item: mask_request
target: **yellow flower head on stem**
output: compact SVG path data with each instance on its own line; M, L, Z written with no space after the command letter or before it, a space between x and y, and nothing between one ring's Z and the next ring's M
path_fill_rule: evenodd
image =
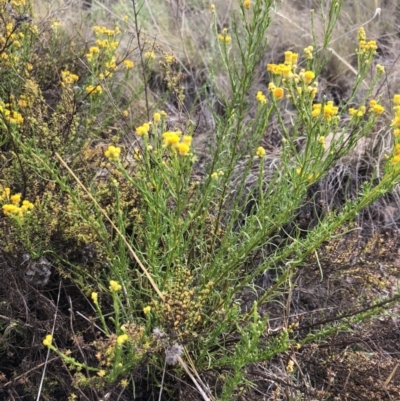
M122 334L117 337L117 343L118 345L122 345L124 343L128 340L128 335L126 334Z
M155 112L153 116L153 119L155 123L158 123L161 119L161 114L157 112Z
M106 151L105 152L105 156L111 161L118 161L121 152L121 148L110 145Z
M147 135L150 129L150 125L149 123L145 123L141 126L140 126L136 129L136 133L137 135L142 136Z
M52 345L53 336L50 334L48 334L43 340L42 342L44 346L49 347Z
M314 72L312 71L305 71L304 76L304 80L307 85L311 83L314 80L315 76Z
M98 293L96 292L92 292L91 295L92 301L96 304L98 304Z
M183 142L176 145L176 148L181 156L184 156L188 154L190 149L190 146L186 143Z
M262 91L258 91L256 97L256 99L259 103L264 104L267 102L266 97L263 93Z
M278 100L282 99L284 96L284 89L280 87L276 87L272 92L274 98Z
M261 158L265 156L266 154L266 150L261 146L257 148L256 152L256 156L260 157Z
M122 287L118 282L114 280L110 280L109 284L110 284L109 288L111 292L117 292L121 290L122 288Z

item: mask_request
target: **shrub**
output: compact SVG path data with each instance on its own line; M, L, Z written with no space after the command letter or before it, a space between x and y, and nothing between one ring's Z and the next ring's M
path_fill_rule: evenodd
M0 66L4 83L0 89L2 188L0 200L4 216L2 231L10 238L2 249L11 254L25 254L29 260L49 259L60 276L72 280L90 300L97 336L84 335L84 347L70 349L52 333L43 334L43 344L61 358L72 373L74 387L102 389L108 385L135 383L136 373L146 368L152 381L162 385L164 365L170 365L176 375L219 372L214 396L222 400L234 400L248 383L245 372L247 367L322 340L368 318L379 316L398 299L379 300L356 313L330 320L305 334L300 332L296 321L285 318L271 336L271 313L277 307L284 314L289 288L307 258L345 229L362 210L393 189L399 178L399 95L395 95L392 117L393 150L380 160L354 196L335 209L323 202L314 206L314 222L303 227L297 220L308 196L363 139L374 134L385 115L384 100L377 90L385 69L375 62L377 42L367 39L364 29L358 29L357 74L350 97L340 104L318 95L318 78L329 57L328 47L343 2L331 0L326 18L322 43L315 38L302 53L287 50L275 64L267 63L268 85L253 92L256 71L264 61L273 0L244 1L234 12L230 28L218 29L216 7L207 11L214 22L213 56L208 66L210 75L200 95L218 98L224 109L214 111L215 129L212 133L205 169L200 174L196 146L196 125L188 121L183 128L171 125L168 113L161 110L168 95L181 114L184 110L183 78L175 57L144 38L135 24L137 47L120 53L121 38L127 27L126 22L112 27L94 26L94 36L86 42L73 45L61 59L52 59L36 53L45 40L47 52L56 52L65 32L57 20L41 32L26 15L31 5L22 1L2 2ZM150 93L152 66L159 60L167 95L156 97ZM272 122L278 127L281 145L273 154L262 144ZM212 396L201 380L192 378L205 399ZM259 287L257 279L268 274L272 280L266 288ZM230 87L228 92L217 76L223 70ZM136 88L130 91L123 87L134 78ZM53 99L46 98L46 86L57 94ZM370 79L369 89L360 94L359 87ZM247 293L255 294L249 306L243 301ZM286 368L290 374L296 368L289 357ZM134 25L141 11L134 9ZM48 78L50 68L57 72Z

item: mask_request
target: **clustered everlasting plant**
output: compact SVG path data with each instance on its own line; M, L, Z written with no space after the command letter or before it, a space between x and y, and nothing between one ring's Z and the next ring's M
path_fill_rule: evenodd
M266 64L269 84L251 95L255 72L268 45L266 32L271 20L272 0L243 1L235 14L233 27L219 31L216 22L217 8L212 5L210 16L215 22L214 43L216 55L210 62L210 88L225 104L223 113L214 112L215 126L209 151L210 159L201 178L197 177L196 127L188 123L185 129L172 126L160 100L152 99L148 92L151 64L161 53L158 46L147 46L137 26L137 50L120 51L124 27L93 27L94 35L79 58L57 66L56 86L60 95L53 106L46 103L39 73L42 61L34 56L39 37L57 38L64 27L57 20L43 33L29 20L17 19L31 8L24 0L0 3L0 70L5 83L0 89L1 205L9 235L8 252L22 251L33 257L49 255L60 276L71 279L84 293L94 312L90 322L99 334L86 339L85 349L75 350L59 345L55 333L43 333L43 345L60 357L71 372L76 389L119 383L124 388L135 382L135 368L146 366L153 380L160 382L166 363L178 374L211 370L222 372L215 398L232 401L246 382L245 370L252 363L268 361L288 351L297 352L302 346L346 329L352 323L383 313L384 308L372 305L370 313L361 313L320 327L300 337L298 323L283 319L275 335L268 334L270 305L281 302L303 262L367 206L392 189L400 179L400 94L394 95L393 150L377 174L365 181L357 199L348 200L341 209L321 213L315 226L302 230L293 224L311 186L323 178L342 157L351 153L359 141L372 133L385 116L384 97L374 92L384 73L384 67L375 64L376 41L367 41L363 28L358 31L358 72L350 98L342 105L319 95L318 78L327 60L327 49L343 1L331 0L322 46L316 40L301 54L286 50L280 64ZM180 108L184 97L174 56L164 53L161 63L165 68L167 85ZM282 144L279 156L274 162L262 142L271 120L278 122ZM93 246L98 256L92 267L73 259L61 244L68 243L76 253ZM229 96L220 88L214 74L223 67L230 86ZM120 86L134 75L141 89L127 95ZM256 284L258 276L273 272L273 284L261 290ZM247 291L256 294L252 305L245 307L241 298ZM372 71L369 89L361 96L358 89ZM288 358L285 371L294 376L297 366ZM256 111L249 117L250 102L256 100ZM196 381L206 398L211 392Z

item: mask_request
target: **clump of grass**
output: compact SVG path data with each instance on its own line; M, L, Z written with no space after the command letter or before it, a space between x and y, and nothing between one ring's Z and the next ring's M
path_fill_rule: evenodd
M389 131L393 134L393 145L383 161L363 181L357 194L338 207L327 207L320 211L313 226L304 227L295 220L311 189L321 182L365 138L373 133L384 115L383 97L373 95L385 75L385 68L376 62L377 42L366 38L364 28L357 31L357 72L349 97L339 105L324 97L318 98L318 79L329 59L328 49L343 1L333 0L323 18L323 38L319 42L314 33L303 53L289 50L265 66L269 77L268 89L262 88L255 93L256 109L252 115L249 96L254 87L255 75L268 45L267 31L271 22L274 1L241 2L234 11L230 28L221 27L218 6L208 10L212 36L210 74L204 93L215 94L224 106L223 113L214 112L215 130L210 141L209 159L200 181L196 175L195 123L187 122L184 131L171 125L168 113L163 110L163 95L150 95L151 68L160 58L168 95L176 102L176 111L183 113L185 96L177 58L159 44L152 45L142 37L138 20L141 11L134 9L131 24L136 28L137 52L118 52L129 19L111 27L94 25L92 38L83 46L80 57L64 58L57 75L57 98L51 106L46 102L43 85L46 76L35 75L48 60L35 57L35 50L42 33L29 21L16 22L28 6L24 1L13 2L13 13L0 1L2 43L0 65L8 79L0 91L2 171L0 200L4 216L4 228L10 239L5 252L26 254L34 261L46 255L61 276L72 280L86 296L92 315L91 326L97 333L84 336L73 335L74 349L59 343L55 332L43 333L43 345L60 358L70 373L75 391L104 390L119 385L122 391L139 379L136 373L146 368L151 382L161 385L166 364L176 376L189 375L204 399L232 400L249 384L244 373L249 365L269 361L312 343L317 343L360 322L380 315L397 300L397 296L325 322L304 335L295 322L283 317L273 335L269 334L271 305L287 299L288 289L303 263L369 205L392 190L399 180L399 95L395 95ZM262 142L273 118L279 129L281 145L278 155L270 157ZM214 395L199 377L206 371L221 372L218 389ZM61 26L57 20L46 34L53 49L57 49ZM258 288L257 278L266 273L274 277L268 288ZM252 304L244 307L243 296L250 291L256 295ZM135 90L127 91L122 86L134 77L138 81ZM288 375L295 375L295 364L289 357L285 366ZM360 88L369 75L370 86L360 96ZM93 250L90 259L83 257L85 248ZM79 76L74 66L85 72Z

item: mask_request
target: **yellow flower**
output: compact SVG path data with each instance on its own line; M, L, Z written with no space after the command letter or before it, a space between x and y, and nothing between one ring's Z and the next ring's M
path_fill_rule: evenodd
M144 53L144 57L147 59L152 60L154 60L156 56L154 51L148 51Z
M292 372L294 371L294 362L291 360L290 360L287 365L286 368L287 372L291 373Z
M338 107L336 107L333 105L333 101L328 101L326 105L324 106L323 111L324 119L328 121L331 121L332 117L336 115L338 112Z
M250 0L246 0L243 2L243 6L247 9L249 10L250 8L251 3Z
M157 123L160 121L161 117L160 113L156 112L155 114L154 112L153 119L156 124Z
M398 106L399 104L400 106L400 94L395 94L393 98L393 101L394 105Z
M97 292L93 292L92 291L91 296L92 299L95 304L98 304L98 294Z
M310 84L313 80L315 77L315 75L313 71L306 71L304 74L304 80L306 84Z
M212 4L210 6L211 11L214 12L215 10L215 6L216 5Z
M128 340L128 335L126 334L122 334L117 337L117 343L118 345L122 345L124 343Z
M134 62L130 60L124 60L123 63L126 69L130 69L134 68Z
M165 55L165 57L164 58L167 64L173 64L175 60L175 57L172 55Z
M111 292L116 292L122 289L122 287L117 281L111 280L110 280L109 284L110 284L109 288Z
M182 139L182 142L190 146L192 142L192 138L193 140L192 136L186 135L184 135Z
M120 385L124 388L125 388L127 387L129 383L127 379L123 379L120 381Z
M145 315L149 314L151 310L151 306L147 306L143 308L143 312Z
M49 347L52 345L53 336L50 334L48 334L43 340L42 342L44 346Z
M218 34L218 40L227 44L231 42L231 38L228 34L227 36L227 33L225 29L222 34Z
M138 127L136 130L136 134L140 136L147 135L150 129L150 124L148 123L144 123L143 125Z
M93 86L95 85L88 85L85 89L86 92L90 95L92 95L101 94L102 92L103 91L101 86L99 85Z
M180 140L180 134L177 130L176 132L172 131L168 131L164 133L163 132L162 136L164 143L165 146L169 146L170 145L176 147L178 144Z
M22 203L21 209L25 212L26 211L32 210L34 207L34 205L30 202L28 200L24 200Z
M374 112L374 113L379 115L383 113L385 109L384 108L383 106L378 104L374 104L374 106L372 108L372 112Z
M393 120L391 126L395 128L400 128L400 117L398 117L396 116Z
M211 175L212 180L213 179L217 179L219 175L218 174L217 172L213 172Z
M358 30L358 40L361 41L365 41L366 39L366 35L365 31L363 27L360 27Z
M106 371L104 370L99 370L97 373L98 376L100 377L104 377L106 375Z
M117 161L119 158L121 152L121 148L110 145L106 151L105 152L105 156L111 161Z
M257 148L256 155L257 156L261 158L265 156L266 152L266 150L261 146Z
M10 199L12 203L12 204L17 205L19 205L21 198L21 194L15 194L11 196Z
M94 54L99 54L100 50L99 47L95 46L89 48L89 53L93 55Z
M273 92L272 93L274 98L279 100L283 98L284 96L284 92L283 88L277 87L273 90Z
M189 153L190 147L188 144L182 142L182 143L177 144L176 147L180 155L183 156L187 155Z
M309 46L305 48L304 47L304 52L305 54L307 59L309 60L313 59L313 46Z
M377 64L376 67L377 71L379 74L383 74L385 71L385 67L379 64Z
M400 161L400 155L395 155L392 160L392 164L398 164Z
M5 216L11 215L14 214L18 214L19 208L18 206L11 204L6 204L2 206L2 209Z
M400 135L400 129L399 128L395 128L397 129L394 129L393 133L395 137L399 137Z
M312 116L314 117L318 117L321 113L322 105L320 104L315 104L313 105Z
M290 51L286 51L284 54L285 60L285 64L289 65L296 64L298 58L298 54L294 53Z
M259 103L264 104L265 104L267 100L266 101L266 96L261 92L263 91L258 91L256 97L256 99Z

